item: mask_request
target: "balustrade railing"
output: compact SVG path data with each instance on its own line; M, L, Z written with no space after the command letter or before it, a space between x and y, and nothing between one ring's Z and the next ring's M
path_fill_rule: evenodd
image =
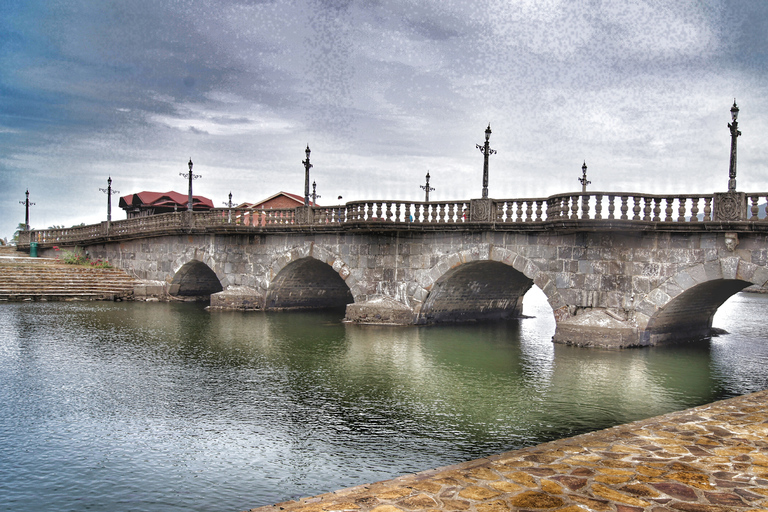
M219 208L204 212L175 212L78 227L21 232L18 245L25 247L32 241L45 245L69 244L107 238L126 238L187 231L191 229L260 230L305 229L309 226L323 226L396 225L404 227L447 226L464 224L490 226L502 229L506 226L578 222L590 221L599 222L612 221L674 224L722 221L715 212L717 195L654 195L631 193L592 192L554 195L546 198L474 200L490 207L490 214L484 206L482 217L473 219L471 213L473 201L414 202L410 201L355 201L340 205L326 207L273 209ZM724 220L768 223L768 193L746 193L735 203L731 201L729 212L736 210L735 217Z

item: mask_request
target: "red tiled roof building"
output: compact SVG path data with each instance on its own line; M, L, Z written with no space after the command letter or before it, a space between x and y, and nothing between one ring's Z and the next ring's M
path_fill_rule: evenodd
M177 211L183 211L187 210L188 204L188 195L179 193L174 191L164 192L157 192L143 191L138 193L127 195L120 198L119 206L127 212L127 218L133 218ZM193 211L206 211L214 208L213 202L208 198L201 196L193 196Z

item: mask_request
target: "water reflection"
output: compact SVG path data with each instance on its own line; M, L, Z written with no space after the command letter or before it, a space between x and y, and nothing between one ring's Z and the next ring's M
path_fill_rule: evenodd
M722 306L714 325L733 332L702 343L639 350L609 351L553 345L554 320L546 300L526 297L525 320L472 325L417 327L364 327L340 323L344 311L315 313L271 313L207 312L195 304L94 303L6 304L0 307L0 375L0 445L9 448L0 459L0 508L19 510L240 510L475 458L568 435L622 423L768 387L768 338L761 327L768 299L741 294Z

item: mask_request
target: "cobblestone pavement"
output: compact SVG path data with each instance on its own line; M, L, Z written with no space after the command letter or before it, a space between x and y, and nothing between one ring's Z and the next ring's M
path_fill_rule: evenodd
M687 410L486 458L294 501L253 509L252 512L318 512L322 511L389 512L422 510L495 512L512 510L570 512L589 511L640 512L689 511L693 512L768 511L768 390Z

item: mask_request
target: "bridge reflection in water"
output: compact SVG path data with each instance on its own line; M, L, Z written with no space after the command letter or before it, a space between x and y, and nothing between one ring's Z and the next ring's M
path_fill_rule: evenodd
M519 317L524 294L534 285L543 292L557 322L553 341L580 346L623 347L658 345L686 336L707 336L715 313L727 298L749 286L763 287L768 281L768 221L765 203L768 194L734 192L705 195L657 195L596 192L529 199L479 199L445 202L359 201L328 207L304 207L282 210L223 209L167 214L71 229L35 231L23 235L22 246L35 240L43 254L51 254L51 246L77 245L162 288L159 292L188 297L211 296L211 307L243 309L309 309L346 304L346 320L357 323L420 324Z
M714 325L733 332L702 343L626 351L588 350L548 342L556 326L545 296L534 288L526 295L524 313L532 318L472 325L366 326L339 323L343 312L269 312L205 311L197 304L99 303L11 303L0 306L0 375L0 425L7 464L0 464L0 504L19 512L82 510L142 511L167 510L241 510L464 461L685 408L768 387L768 340L763 329L768 297L739 294L724 305Z

